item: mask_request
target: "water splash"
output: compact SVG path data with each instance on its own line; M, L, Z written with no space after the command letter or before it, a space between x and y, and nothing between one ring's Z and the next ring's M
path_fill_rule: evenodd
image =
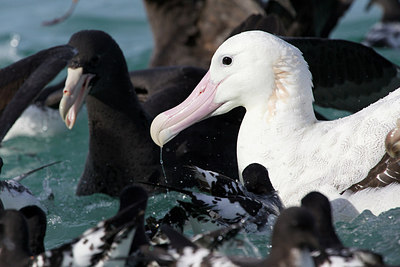
M21 59L22 58L18 53L19 46L21 38L19 34L14 33L10 35L10 36L6 43L2 44L0 44L0 66L4 67L12 63Z
M244 231L242 231L237 237L233 239L223 243L219 249L219 251L223 254L233 256L237 255L241 255L247 257L263 258L267 256L265 251L260 251L259 247L257 247L253 239L250 235L250 234ZM265 246L265 243L262 244ZM265 238L262 239L265 240Z
M40 194L39 199L42 201L53 200L54 198L54 194L52 188L50 187L49 180L49 176L46 176L43 180L42 185L43 189L41 193Z

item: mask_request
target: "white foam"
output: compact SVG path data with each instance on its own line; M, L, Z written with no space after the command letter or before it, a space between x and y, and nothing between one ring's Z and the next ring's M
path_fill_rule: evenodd
M20 136L39 136L48 137L53 136L59 133L67 130L63 122L60 117L58 110L45 107L39 107L35 105L30 105L17 120L9 131L5 136L4 141Z

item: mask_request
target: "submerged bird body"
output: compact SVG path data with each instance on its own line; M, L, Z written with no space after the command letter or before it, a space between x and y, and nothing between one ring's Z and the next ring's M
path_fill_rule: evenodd
M278 190L285 205L296 205L306 193L317 189L329 196L330 200L342 198L340 193L364 178L370 169L379 162L385 152L384 141L387 133L394 127L399 116L400 90L394 91L384 98L357 113L344 118L332 121L317 121L313 109L312 78L306 62L298 49L279 38L261 31L250 31L233 36L220 46L214 55L209 71L187 100L175 108L160 114L153 122L151 129L153 140L161 146L178 134L181 130L204 118L225 113L237 106L243 106L247 109L238 133L237 150L239 173L250 163L259 163L268 168L272 184ZM358 210L370 209L376 213L400 205L400 199L376 203L354 200L358 195L362 197L367 190L363 190L347 197ZM391 185L377 191L400 189L399 185Z

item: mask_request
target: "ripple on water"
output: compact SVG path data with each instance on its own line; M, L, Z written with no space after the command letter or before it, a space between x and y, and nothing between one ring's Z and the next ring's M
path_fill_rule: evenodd
M385 264L400 264L400 245L398 241L400 240L400 208L396 208L382 213L378 216L373 215L369 210L364 211L356 218L349 222L340 222L335 225L339 236L344 244L351 247L365 248L380 254L384 255Z

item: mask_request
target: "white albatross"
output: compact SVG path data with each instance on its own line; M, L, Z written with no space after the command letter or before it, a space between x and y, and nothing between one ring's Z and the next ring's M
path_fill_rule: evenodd
M366 177L370 169L377 164L385 153L384 141L387 133L396 126L396 121L400 116L400 90L396 90L384 98L353 115L332 121L317 121L313 109L312 78L308 66L299 49L273 35L260 31L247 31L234 36L225 41L217 50L212 59L209 71L187 99L178 106L160 114L153 120L151 127L152 140L161 147L184 129L195 123L208 117L225 113L238 106L245 107L246 113L241 124L237 142L237 155L240 175L246 166L252 163L259 163L268 168L272 184L278 191L285 205L298 205L301 198L311 191L317 190L325 194L332 201L334 213L342 212L346 208L333 203L351 203L359 212L368 209L377 214L389 209L400 206L400 185L396 183L380 188L367 188L352 194L339 194Z

